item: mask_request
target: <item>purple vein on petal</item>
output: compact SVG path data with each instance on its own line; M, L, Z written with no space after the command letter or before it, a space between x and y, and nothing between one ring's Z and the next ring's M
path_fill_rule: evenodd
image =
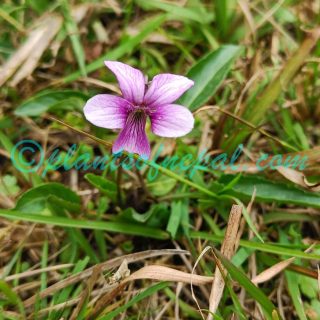
M97 126L106 128L111 129L122 129L124 126L127 117L130 104L123 98L107 94L100 94L95 96L88 100L84 108L84 114L87 120Z
M118 80L121 91L124 98L134 104L138 105L142 103L144 98L145 90L145 78L142 72L139 70L123 63L115 61L105 61L105 65L112 71Z
M158 107L156 112L150 115L151 123L151 127L154 134L164 137L179 137L185 135L190 132L193 128L194 124L194 119L192 113L188 109L184 107L179 105L172 104Z
M131 153L137 153L143 158L147 159L150 155L150 145L147 137L145 131L145 127L147 118L146 114L142 111L135 111L130 113L129 114L127 120L123 129L120 133L113 146L113 153L118 153L125 150Z
M144 98L144 103L151 107L155 107L163 105L170 104L177 100L183 93L194 85L194 82L186 77L172 74L159 74L153 78L147 91Z

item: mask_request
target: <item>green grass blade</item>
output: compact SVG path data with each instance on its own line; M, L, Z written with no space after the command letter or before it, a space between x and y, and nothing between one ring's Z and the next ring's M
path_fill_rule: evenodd
M266 243L255 242L255 241L240 240L240 246L246 248L253 249L259 251L265 252L292 257L303 258L303 259L312 260L312 259L316 260L320 260L320 254L305 253L305 252L274 244ZM193 239L200 238L198 239L210 240L217 243L222 243L223 239L223 236L211 235L206 232L196 231L191 231L189 236Z
M158 239L168 239L168 234L164 231L142 225L136 225L128 223L116 222L95 221L74 219L62 217L40 215L38 214L30 214L25 212L13 211L2 209L0 209L0 215L1 217L13 220L19 220L32 222L59 226L69 228L91 229L94 230L103 230L107 231L141 236L153 238Z
M251 218L249 213L243 203L239 200L235 198L234 200L235 200L238 205L242 206L242 212L245 219L249 227L261 242L264 242L263 238L261 236L255 226Z
M161 282L159 283L154 285L143 291L135 296L128 302L122 306L113 311L106 315L98 318L100 320L109 320L113 319L121 313L131 307L135 305L142 300L167 287L169 283L165 282Z
M161 14L163 15L158 15L149 20L140 33L132 37L104 55L90 64L86 65L86 71L89 73L94 71L104 66L104 60L118 60L126 54L134 49L138 45L151 33L159 27L167 18L167 14ZM81 72L75 72L62 79L62 83L69 83L81 77Z
M84 50L81 43L80 34L76 23L74 19L71 14L69 5L68 1L64 0L61 0L61 5L63 14L65 19L64 24L70 38L73 49L77 62L79 66L80 70L82 76L86 76L87 72L86 73L85 56Z
M192 7L193 8L185 6L185 7L158 0L135 0L135 2L145 10L150 10L159 9L169 13L173 20L179 20L186 21L190 20L201 24L205 24L210 23L213 19L213 15L210 11L206 11L204 15L198 8Z
M239 283L261 306L263 309L267 318L271 320L273 318L272 314L276 308L273 304L264 293L263 291L254 285L251 281L241 270L236 267L217 250L214 249L215 253L229 273L231 277Z
M13 291L10 287L4 280L0 280L0 290L7 299L10 304L15 305L17 306L21 315L25 320L25 312L23 304L20 298L17 294L17 293Z
M299 319L302 320L306 320L308 319L305 313L303 304L302 303L303 299L302 299L299 287L299 281L297 281L297 275L296 275L291 272L287 272L286 270L285 275L287 282L287 287Z

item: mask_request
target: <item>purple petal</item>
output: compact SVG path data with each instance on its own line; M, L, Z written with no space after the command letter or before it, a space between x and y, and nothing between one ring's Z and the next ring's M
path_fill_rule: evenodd
M145 79L143 74L141 71L123 63L114 61L105 61L105 65L113 72L117 79L119 83L120 88L124 98L132 103L136 105L140 105L142 103L145 91Z
M123 129L120 133L117 139L113 145L113 153L118 153L124 150L130 153L136 153L140 155L143 159L148 159L150 155L150 145L147 138L145 131L146 120L147 118L146 114L142 112L131 112L128 116L126 123Z
M156 112L155 112L150 115L151 121L151 127L154 134L164 137L179 137L185 135L190 132L193 128L194 124L194 119L192 113L186 108L180 105L170 104L172 105L165 105L158 107Z
M120 97L115 96L107 94L100 94L95 96L88 100L84 108L84 114L87 120L93 124L100 127L111 129L121 129L124 127L130 105L126 100Z
M161 105L170 104L176 100L187 90L194 85L193 81L183 76L176 75L170 74L160 74L155 76L152 81L145 95L144 100L145 104L151 107L156 107Z

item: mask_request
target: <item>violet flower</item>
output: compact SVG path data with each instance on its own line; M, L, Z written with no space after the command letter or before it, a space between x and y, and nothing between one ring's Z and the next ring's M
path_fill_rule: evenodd
M172 103L176 100L187 90L193 86L194 82L187 78L179 75L169 74L160 74L154 77L150 83L146 84L145 77L141 71L123 63L114 61L105 61L105 65L113 72L117 79L122 93L122 97L105 94L100 94L95 96L88 100L84 108L84 114L87 120L97 126L110 129L121 129L120 133L113 145L112 153L118 153L124 150L131 153L138 153L143 159L148 159L150 155L150 145L145 130L147 118L149 117L151 122L151 129L154 134L163 137L179 137L187 134L193 129L194 123L194 119L192 114L186 107Z

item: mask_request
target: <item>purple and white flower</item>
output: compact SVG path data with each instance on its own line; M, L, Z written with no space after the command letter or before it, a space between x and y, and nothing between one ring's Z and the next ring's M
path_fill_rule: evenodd
M122 93L122 97L105 94L100 94L95 96L88 100L84 108L84 114L87 120L97 126L110 129L121 129L120 133L113 145L112 153L118 153L124 150L131 153L137 153L143 158L147 159L150 155L150 145L145 130L147 118L149 117L151 122L151 129L154 134L163 137L179 137L187 134L193 129L194 123L194 119L192 114L186 107L172 103L176 100L187 90L193 86L194 82L183 76L171 74L160 74L154 77L150 83L146 84L145 77L141 71L123 63L114 61L105 61L105 65L113 72L117 79Z

